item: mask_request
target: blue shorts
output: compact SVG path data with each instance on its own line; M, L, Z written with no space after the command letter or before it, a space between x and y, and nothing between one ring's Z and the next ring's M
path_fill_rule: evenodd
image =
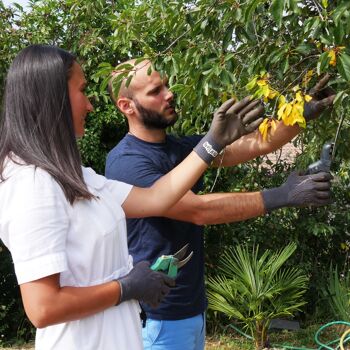
M194 317L180 320L161 320L147 319L146 325L142 332L144 348L146 350L203 350L205 346L205 314L201 314Z

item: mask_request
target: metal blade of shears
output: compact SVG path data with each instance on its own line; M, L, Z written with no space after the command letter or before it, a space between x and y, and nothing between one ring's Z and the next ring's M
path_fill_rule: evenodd
M175 258L179 260L183 258L185 255L189 246L189 243L188 243L178 251L172 255Z
M345 117L345 113L344 113L340 121L337 129L335 138L333 143L333 147L331 157L331 161L333 162L335 156L336 144L337 143L340 131Z
M184 266L191 258L193 254L193 251L191 251L189 255L184 259L180 261L177 262L177 267L180 268Z

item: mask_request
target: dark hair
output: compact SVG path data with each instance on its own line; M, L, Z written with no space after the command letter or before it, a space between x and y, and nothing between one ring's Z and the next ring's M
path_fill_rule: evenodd
M2 117L0 121L0 180L5 181L4 174L5 161L8 156L15 162L13 155L20 157L26 164L31 164L48 172L57 182L61 187L68 201L73 204L75 200L83 198L90 199L94 196L89 192L83 178L81 166L81 160L75 136L68 90L68 83L75 58L71 53L56 47L43 45L32 45L19 52L9 69L6 80L2 113Z

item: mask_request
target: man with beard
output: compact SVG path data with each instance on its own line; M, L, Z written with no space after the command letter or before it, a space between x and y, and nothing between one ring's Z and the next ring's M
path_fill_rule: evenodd
M205 339L205 310L207 305L205 296L204 273L203 225L234 222L262 215L271 210L286 206L321 205L329 203L330 191L329 174L321 173L310 176L303 176L293 173L282 186L260 192L244 193L216 193L196 195L202 188L201 180L175 205L161 217L127 220L129 252L134 258L134 263L145 259L154 263L159 256L172 254L189 242L189 251L194 251L192 259L179 271L175 286L157 309L152 309L147 305L143 305L147 315L146 326L143 330L144 349L171 350L195 350L204 349ZM136 64L134 59L125 63L134 65L132 81L128 87L123 81L117 97L113 95L113 82L118 73L111 78L109 88L113 102L126 117L129 125L129 132L113 150L108 154L106 166L106 177L143 187L151 186L155 181L175 167L192 149L203 136L196 135L179 138L166 134L166 128L173 125L177 119L172 92L168 89L166 80L153 70L151 74L146 74L151 63L146 61ZM232 166L275 150L293 138L300 131L298 126L288 127L279 122L277 128L269 141L264 142L258 132L248 134L226 147L225 152L214 160L213 165ZM320 81L315 90L312 104L308 108L307 120L319 115L334 99L333 93L327 90L324 96L320 96L319 91L327 84L328 78ZM246 98L230 107L239 110L238 116L261 116L264 109L259 102Z

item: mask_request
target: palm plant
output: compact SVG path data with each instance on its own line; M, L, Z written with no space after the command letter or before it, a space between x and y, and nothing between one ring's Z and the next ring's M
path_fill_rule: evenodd
M331 264L329 273L328 286L324 293L328 298L331 309L334 316L335 317L340 320L350 322L350 273L348 270L343 276L339 276L337 267L333 268Z
M274 252L267 250L259 257L259 247L253 247L251 254L247 245L238 246L234 249L227 250L223 255L218 268L223 273L208 279L208 293L209 307L214 310L222 312L230 318L238 319L250 333L254 339L256 349L261 349L266 346L268 340L267 333L271 320L278 317L292 316L304 303L303 296L307 288L308 278L297 268L281 268L297 247L293 242L280 251Z

